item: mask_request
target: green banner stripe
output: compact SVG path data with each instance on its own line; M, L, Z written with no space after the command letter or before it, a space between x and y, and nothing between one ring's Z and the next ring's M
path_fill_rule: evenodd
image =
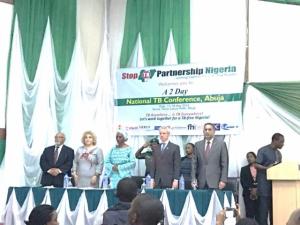
M0 166L4 157L6 142L6 140L4 139L0 139Z
M241 93L233 93L231 94L224 94L204 95L182 96L178 96L158 97L136 98L115 99L115 105L118 106L123 106L142 105L147 105L168 104L173 104L194 103L199 103L220 102L224 102L241 101L242 99L243 94Z

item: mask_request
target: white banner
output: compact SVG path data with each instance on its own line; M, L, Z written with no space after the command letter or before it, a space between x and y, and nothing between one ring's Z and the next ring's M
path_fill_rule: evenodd
M170 66L163 66L140 68L133 68L121 69L117 71L116 82L117 84L115 96L116 116L117 125L128 131L132 135L157 135L160 126L169 126L171 130L172 135L201 135L203 123L210 122L216 125L216 134L222 135L239 133L241 126L241 121L243 82L243 69L242 65L232 64L192 65L190 64Z

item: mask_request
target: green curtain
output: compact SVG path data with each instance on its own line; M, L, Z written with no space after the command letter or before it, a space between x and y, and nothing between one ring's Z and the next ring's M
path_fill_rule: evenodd
M271 100L287 111L293 115L298 118L300 118L300 82L269 82L264 83L249 83L249 85L251 85L257 89L265 95Z
M6 140L4 139L0 139L0 166L4 157L6 142Z
M58 71L61 78L64 79L66 75L71 62L72 57L73 53L76 36L76 0L50 0L50 11L49 15L50 19L51 31L53 40L55 56L56 60L56 66Z
M179 63L190 63L190 0L181 1L183 0L127 0L124 34L121 53L120 66L126 68L131 55L135 46L139 32L140 34L145 58L148 66L153 65L161 65L163 64L170 35L171 30L173 33L174 41L178 62Z
M15 0L14 5L14 18L17 14L21 38L23 53L23 57L28 75L28 77L31 82L34 80L37 67L39 59L45 31L47 22L48 12L49 7L47 3L50 1L44 0Z
M38 64L48 18L50 19L51 31L54 47L56 66L61 78L65 78L66 73L69 67L73 53L76 35L76 0L15 0L14 7L14 18L17 14L18 19L22 45L23 55L24 60L28 77L31 82L34 80Z
M278 3L289 4L300 5L300 0L263 0L265 1Z

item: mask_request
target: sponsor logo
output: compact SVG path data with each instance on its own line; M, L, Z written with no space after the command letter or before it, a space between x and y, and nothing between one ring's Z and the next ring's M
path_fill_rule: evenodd
M146 82L151 79L152 79L152 78L156 72L156 70L155 69L147 70L143 70L145 69L141 70L139 75L138 80L141 80L142 82Z
M196 130L197 128L198 127L194 124L188 124L187 127L188 130Z

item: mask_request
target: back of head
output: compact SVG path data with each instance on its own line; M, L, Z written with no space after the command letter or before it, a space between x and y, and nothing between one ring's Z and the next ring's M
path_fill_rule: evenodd
M300 225L300 209L297 209L293 211L288 220L287 225Z
M248 218L243 218L239 220L236 224L237 225L258 225L258 224L254 219Z
M120 201L126 202L130 202L136 197L138 190L138 188L136 183L132 178L126 177L128 178L124 178L119 181L117 187L117 196Z
M160 200L154 198L147 194L140 194L134 199L131 210L130 209L131 213L135 214L136 224L149 225L156 225L163 220L164 216L164 208Z
M44 204L42 205L36 206L31 212L29 216L29 220L24 222L27 225L45 225L50 221L52 216L55 211L55 208L50 205Z

